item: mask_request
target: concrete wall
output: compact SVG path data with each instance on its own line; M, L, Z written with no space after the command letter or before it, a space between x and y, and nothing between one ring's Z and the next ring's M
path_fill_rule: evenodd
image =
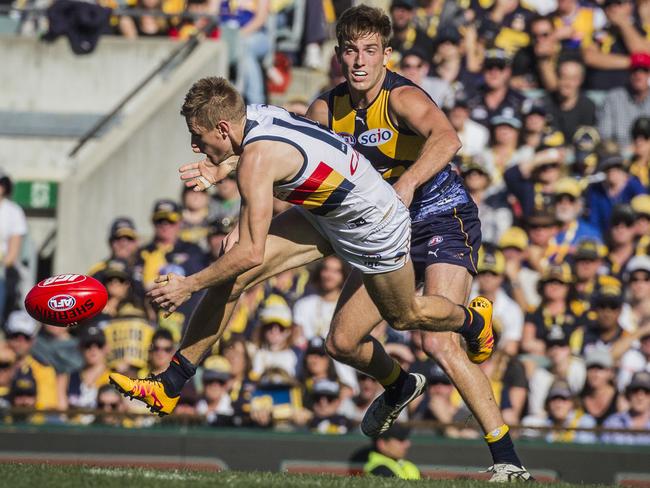
M70 113L106 112L111 110L120 99L150 72L178 46L179 42L166 39L143 39L136 42L116 37L102 37L95 51L91 55L79 56L72 52L66 39L61 38L50 44L31 38L8 36L0 36L0 62L2 66L2 88L0 92L0 110Z
M193 82L202 76L226 74L227 54L221 43L204 42L164 81L151 86L129 109L122 122L97 141L84 148L73 163L69 176L61 185L59 194L57 251L54 272L83 272L93 263L106 256L108 228L112 219L119 215L128 215L135 219L139 232L151 235L150 212L155 199L165 197L178 198L182 189L176 168L182 164L199 158L190 151L187 128L179 112L183 97Z

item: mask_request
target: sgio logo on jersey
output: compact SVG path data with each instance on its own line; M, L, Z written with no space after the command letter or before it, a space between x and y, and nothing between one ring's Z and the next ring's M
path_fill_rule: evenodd
M66 311L72 309L76 304L76 299L69 295L55 295L48 300L48 308L57 312Z
M358 138L359 143L364 146L375 147L383 144L391 140L394 134L390 129L382 128L376 129L371 129L359 135Z

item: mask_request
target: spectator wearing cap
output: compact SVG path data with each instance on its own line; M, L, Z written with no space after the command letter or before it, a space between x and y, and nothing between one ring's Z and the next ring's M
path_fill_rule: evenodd
M587 443L595 443L597 438L594 432L569 430L574 428L593 429L597 426L593 417L578 407L578 399L565 381L560 380L551 385L545 404L546 418L542 420L532 417L525 417L523 425L543 427L553 427L554 429L545 436L546 441L551 443L562 442Z
M639 372L634 375L631 381L625 390L625 394L629 407L626 411L614 414L607 418L603 424L603 428L618 429L626 429L630 431L629 433L603 433L602 440L607 443L634 445L650 445L650 372ZM633 431L644 431L642 433Z
M626 171L624 159L614 146L604 146L599 152L597 170L605 175L604 181L592 183L586 190L585 198L589 212L589 220L594 226L598 227L603 235L607 234L611 221L612 212L615 206L621 204L629 204L635 196L646 193L646 190L638 179Z
M536 211L548 210L553 204L553 189L556 183L561 177L565 154L563 148L540 146L532 158L522 160L517 164L506 170L504 177L508 191L517 201L516 215L526 218Z
M464 156L475 156L483 153L488 145L490 134L488 129L470 118L470 111L468 105L468 99L464 90L458 90L455 94L453 100L446 101L446 112L450 122L456 131L462 144L459 155Z
M588 349L584 355L587 374L584 388L580 395L583 409L595 419L597 425L602 425L606 418L617 412L620 401L619 395L614 383L615 377L614 362L609 350L605 347L594 346Z
M586 68L579 58L566 58L559 61L557 67L557 81L555 87L547 87L550 92L544 99L545 106L554 126L562 132L566 141L571 141L579 126L592 126L596 124L596 108L594 103L584 95L581 88L585 79Z
M201 247L204 251L207 250L208 220L210 196L206 191L194 191L193 188L184 187L181 194L182 210L180 237L183 241L193 243Z
M22 373L31 375L34 379L36 386L36 401L35 405L37 409L53 409L58 407L58 391L56 373L53 367L42 363L30 353L38 332L39 324L24 311L14 311L9 316L5 325L5 332L8 346L14 353L16 357L15 369Z
M552 384L558 381L565 381L574 395L578 395L583 389L586 377L586 369L582 358L572 354L570 344L570 337L566 335L560 326L552 327L545 339L546 347L546 356L549 364L545 367L536 368L530 379L530 387L528 407L528 414L539 417L544 418L544 404Z
M611 222L607 240L609 250L605 260L605 266L609 271L610 274L621 280L628 262L635 255L636 248L635 222L636 218L635 214L630 205L617 205L614 209L611 215Z
M11 384L14 373L14 367L16 360L16 354L2 343L0 343L0 412L10 407L11 400L10 393Z
M549 263L549 252L551 243L558 230L558 222L553 211L550 208L546 210L536 211L525 220L526 228L529 239L529 246L527 252L527 265L533 269L541 273L545 271Z
M618 88L608 91L601 109L598 115L598 127L602 138L615 140L623 148L627 148L632 142L630 135L635 120L650 113L650 53L640 53L632 56L630 66L628 86Z
M569 291L573 278L569 265L565 263L561 265L551 265L542 274L539 281L540 294L542 299L541 303L534 312L528 314L525 319L522 343L522 350L527 353L539 357L545 355L546 346L545 339L554 327L561 327L564 334L570 337L577 327L577 317L571 309L569 301Z
M582 218L583 211L582 190L580 183L571 177L564 177L557 182L554 188L555 215L559 224L558 233L552 238L548 249L549 261L560 265L575 252L577 244L586 239L602 242L602 236L598 229Z
M360 391L353 397L343 399L339 412L356 424L360 424L364 416L367 409L374 400L382 391L382 386L372 377L357 371L357 383ZM406 418L404 410L400 417Z
M390 41L389 45L393 50L394 62L399 62L404 53L414 48L421 50L427 59L432 59L432 43L427 34L416 26L414 21L417 4L414 0L392 0L390 7L390 14L393 31L393 35Z
M471 118L489 128L491 119L506 108L512 109L515 114L520 113L524 99L523 95L509 87L510 78L512 74L510 57L502 49L491 49L486 52L482 73L484 78L484 83L468 101L468 105L471 111Z
M325 340L319 336L315 336L308 341L307 347L302 358L301 367L297 377L303 387L303 402L309 409L314 384L318 381L324 379L332 381L338 381L338 376L334 365L334 361L328 356L325 347Z
M509 297L502 287L504 280L506 265L506 259L501 251L482 246L479 252L478 273L476 281L475 292L489 299L493 304L493 320L498 321L502 327L497 348L512 356L517 355L523 332L524 315L521 309L514 300Z
M636 254L646 255L650 255L650 195L638 195L631 200L631 206L636 218L634 229L637 240L636 247Z
M0 326L4 323L7 313L11 311L17 298L16 293L19 277L16 267L19 263L19 259L22 243L27 233L27 224L24 212L17 204L10 200L13 188L13 184L10 178L0 170Z
M587 353L591 348L605 348L609 350L614 362L618 361L629 345L625 338L628 334L621 326L620 322L623 306L623 292L620 286L607 285L600 288L592 297L592 308L595 312L595 318L587 317L583 322L584 334L582 344L583 353Z
M144 297L144 290L140 281L134 274L134 266L138 257L139 240L133 220L128 217L118 217L111 223L108 240L110 251L110 255L105 259L93 265L89 270L87 274L95 278L100 282L104 282L104 271L107 267L109 262L114 259L123 260L128 264L129 271L133 280L137 283L138 295Z
M643 116L636 119L632 127L631 134L633 149L633 153L630 159L630 164L629 171L633 176L637 177L648 191L650 191L650 116Z
M70 374L67 383L67 393L68 405L73 408L96 408L98 390L101 386L109 383L109 371L107 363L107 348L105 335L101 329L95 326L82 328L79 339L79 347L82 351L83 361L82 367Z
M280 368L287 372L291 377L295 377L298 365L298 351L293 345L293 319L291 310L284 298L279 295L271 295L265 300L259 313L258 348L253 357L252 371L254 375L261 376L264 371L270 368Z
M603 11L598 7L589 5L585 5L578 0L559 0L557 8L553 14L553 20L556 28L555 37L561 41L563 50L575 52L579 50L582 44L589 41L592 37L595 31L602 29L606 25L607 20Z
M489 192L491 180L490 175L486 167L478 162L478 157L467 156L461 159L460 171L467 189L478 208L479 216L481 222L482 242L496 243L499 238L512 224L512 215L504 191Z
M454 387L449 378L441 367L436 363L431 360L421 363L421 367L417 371L421 373L426 377L427 383L427 387L422 399L412 416L412 420L433 421L443 424L449 424L453 423L459 411L460 404L456 399L454 393ZM457 436L457 429L453 427L440 427L435 430L436 434L450 436L454 437Z
M645 319L650 317L650 256L644 255L638 255L631 258L627 264L624 276L627 287L630 307L634 325L637 326Z
M313 432L323 434L344 434L349 432L352 427L350 419L338 413L341 403L341 392L339 382L323 379L315 382L312 389L312 404L313 416L307 426Z
M444 101L453 96L453 92L449 83L441 78L429 76L430 66L430 61L423 52L415 48L403 53L399 66L400 73L425 91L439 106L442 106Z
M400 424L395 424L373 441L373 446L368 456L368 460L364 466L364 472L366 475L413 480L417 480L421 478L420 472L416 465L405 459L408 454L411 444L409 439L410 431L405 427Z
M524 152L518 158L527 157L532 157L536 149L542 145L555 147L564 145L564 139L563 135L549 124L549 119L546 108L541 100L525 100L523 107L523 125L520 137L520 143Z
M498 113L490 119L490 138L488 151L484 152L485 165L490 171L493 185L503 186L503 176L506 170L517 163L517 150L519 147L519 138L522 127L522 121L511 107L505 107L502 111Z
M168 275L189 276L203 269L207 264L204 253L198 245L182 241L179 236L181 223L181 210L178 204L171 200L163 199L155 202L152 214L152 222L154 226L154 236L151 242L140 249L136 269L141 275L145 289L149 289L157 277ZM203 294L195 294L167 319L161 311L158 315L158 321L166 326L177 330L179 335L184 324Z
M591 300L592 296L600 287L607 284L614 285L621 284L617 279L606 274L606 268L603 267L604 259L607 249L603 244L596 240L592 239L585 239L579 243L573 256L573 269L575 277L572 293L572 308L577 307L584 311L591 309Z
M214 261L223 254L224 244L225 237L235 228L237 222L232 220L228 217L213 219L208 223L207 232L207 240L208 248L207 259L210 263Z
M510 227L501 237L498 242L498 247L503 253L506 260L505 272L506 280L505 287L522 310L527 311L535 308L540 302L540 297L537 288L539 273L526 265L525 261L529 243L529 239L525 230L519 227Z
M233 425L233 417L234 413L229 392L233 378L231 365L229 361L223 357L214 355L207 358L202 365L202 376L203 394L196 406L196 410L198 414L206 416L208 423L213 426L229 426Z
M101 272L102 283L106 288L108 295L107 303L98 319L99 322L119 317L125 317L130 316L141 317L145 317L144 304L144 290L141 283L137 282L133 279L133 272L127 261L119 258L113 258L106 261L106 266Z
M620 391L624 391L634 374L641 371L645 371L650 372L650 318L646 317L640 322L638 327L633 333L629 335L629 344L620 360L617 379L617 386Z

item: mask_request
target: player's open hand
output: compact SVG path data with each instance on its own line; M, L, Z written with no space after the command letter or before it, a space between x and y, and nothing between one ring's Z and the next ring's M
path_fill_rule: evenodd
M412 202L415 190L411 184L402 180L403 179L399 179L393 186L393 188L404 205L409 208Z
M233 156L220 164L216 165L207 158L198 162L185 164L179 168L180 176L181 179L187 187L191 188L195 191L204 191L223 179L227 177L230 172L236 167L238 156Z
M163 317L167 318L192 296L192 292L187 278L173 273L169 273L155 279L153 288L147 294L151 299L151 301L166 311Z

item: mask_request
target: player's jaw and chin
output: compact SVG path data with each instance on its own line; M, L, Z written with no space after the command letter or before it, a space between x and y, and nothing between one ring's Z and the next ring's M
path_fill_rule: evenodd
M381 36L377 33L373 33L354 40L348 40L341 46L337 47L337 54L342 67L343 74L351 90L357 92L362 97L380 86L386 71L386 66L392 50L390 47L382 47Z

